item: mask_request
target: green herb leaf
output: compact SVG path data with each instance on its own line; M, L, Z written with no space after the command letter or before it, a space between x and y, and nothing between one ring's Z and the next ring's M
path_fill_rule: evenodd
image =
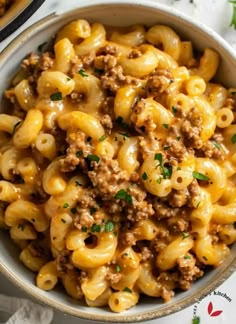
M235 0L232 0L228 2L231 3L233 7L233 11L230 25L231 26L235 27L233 28L236 29L236 4Z
M121 268L120 265L117 264L116 267L116 271L117 273L121 272Z
M64 223L66 223L66 220L62 218L61 217L61 222Z
M173 105L171 108L173 113L175 114L177 111L177 110Z
M81 150L76 152L76 156L79 157L83 156L83 151Z
M69 204L68 203L64 203L63 208L68 208L69 206Z
M162 124L164 128L168 129L169 128L169 124Z
M159 161L159 165L162 165L162 159L163 161L162 154L160 153L156 153L154 157L154 161L155 160Z
M67 76L67 81L70 81L72 79L68 77Z
M158 184L161 184L162 178L163 177L160 177L156 180Z
M82 232L87 232L87 227L86 226L82 226Z
M218 148L216 149L220 150L220 146L219 145L216 141L212 141L213 144L215 148Z
M200 324L200 317L194 317L192 320L192 324Z
M195 208L198 208L201 202L202 201L199 201L196 206Z
M186 232L182 232L181 235L182 233L182 239L184 239L190 236L190 234Z
M166 166L161 166L162 172L164 179L169 179L171 177L173 168L172 166L164 167Z
M115 231L113 232L114 236L117 236L118 235L117 231Z
M24 184L25 182L23 178L21 177L19 177L18 182L20 184Z
M98 234L101 230L101 226L98 224L93 224L91 228L91 232L98 232Z
M76 179L75 183L76 187L78 186L82 186L82 184L78 181Z
M99 163L100 159L101 158L96 155L91 155L93 154L89 155L88 154L87 159L90 161L94 161L98 163Z
M203 259L207 261L208 261L207 257L206 256L202 256Z
M58 101L62 100L62 93L60 92L56 92L58 93L54 93L50 95L50 99L53 101Z
M177 136L176 139L178 142L181 138L181 136Z
M148 179L148 176L146 172L145 171L142 175L142 178L144 181Z
M23 121L19 121L14 125L13 129L12 134L13 137L18 127L22 122Z
M171 147L169 146L164 146L163 148L165 151L169 149Z
M231 141L234 145L236 142L236 134L234 134L231 138Z
M77 211L76 208L71 208L70 210L72 214L76 214Z
M115 226L113 222L111 221L107 221L105 225L105 231L106 233L111 232L114 230Z
M132 290L130 288L126 287L122 290L125 292L133 293L132 292Z
M88 77L88 75L84 73L86 72L82 69L81 69L77 72L83 77Z
M100 142L105 140L107 137L105 134L103 135L99 138L99 140Z
M97 208L93 207L91 207L90 210L90 214L93 215L97 210Z
M21 231L24 231L25 226L23 225L25 224L19 224L18 227L18 229L21 229Z
M129 194L128 194L126 190L122 189L120 189L116 194L114 198L117 199L122 199L126 201L127 203L132 204L132 196Z
M191 259L191 256L187 255L186 256L185 254L184 259Z
M129 137L131 136L127 133L124 133L120 132L118 133L124 137Z
M95 68L94 67L94 72L100 75L104 73L104 70L103 69Z
M208 181L209 179L210 178L205 175L201 173L194 171L193 170L192 174L195 179L199 180Z

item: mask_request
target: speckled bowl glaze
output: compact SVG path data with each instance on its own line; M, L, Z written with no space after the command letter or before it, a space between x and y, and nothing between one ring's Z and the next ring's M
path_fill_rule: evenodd
M7 11L4 16L3 15L0 19L0 42L2 41L9 36L23 24L42 4L45 0L17 0L19 1L15 1Z
M196 48L201 49L208 47L215 49L221 55L221 63L217 78L226 85L236 86L236 56L230 46L218 35L200 23L195 22L178 12L152 1L128 0L102 1L94 0L89 4L64 14L53 14L30 27L13 41L3 52L0 58L1 81L0 86L0 98L16 71L22 59L30 52L49 39L63 25L72 20L79 18L85 18L91 21L98 21L110 25L129 25L140 23L151 25L159 23L171 26L180 34L183 39L192 40ZM114 314L106 308L90 308L81 304L67 296L59 289L48 292L42 291L35 286L35 276L20 263L18 257L18 252L6 233L0 232L0 271L17 286L22 289L39 302L44 303L65 313L84 319L107 322L137 322L161 317L171 314L189 306L224 282L236 270L236 243L232 248L231 254L227 258L219 267L209 272L201 279L194 283L189 291L177 293L170 303L165 303L155 298L141 298L139 304L124 313Z

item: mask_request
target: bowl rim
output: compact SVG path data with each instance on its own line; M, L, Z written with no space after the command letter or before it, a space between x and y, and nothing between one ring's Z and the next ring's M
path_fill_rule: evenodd
M10 21L1 29L0 30L0 42L4 40L13 33L27 21L34 13L45 1L46 0L31 0L31 2L29 4L22 8L23 9L21 13L18 15L14 15L14 18Z
M209 282L207 286L192 295L186 297L165 309L160 309L148 311L143 311L137 314L130 314L118 315L112 312L111 315L91 314L81 311L73 306L72 307L65 305L61 302L54 301L52 298L39 293L39 290L33 288L29 285L25 283L24 279L17 277L13 270L6 265L2 263L0 258L0 272L19 288L30 295L34 299L39 302L67 314L78 318L100 322L127 323L131 323L145 321L160 318L172 314L192 305L200 299L203 298L216 288L218 287L236 271L236 257L227 265L223 273L219 273ZM82 3L75 8L64 13L59 12L50 14L36 22L19 34L14 40L10 42L0 55L0 66L6 62L9 56L15 52L18 46L22 44L33 36L36 29L36 33L57 21L77 13L79 14L81 9L85 9L93 7L100 7L105 5L112 6L123 5L131 7L136 7L154 9L160 10L162 12L177 17L193 26L201 32L205 33L216 41L218 45L226 50L232 58L236 60L236 53L230 45L218 34L208 27L201 23L196 21L192 21L190 17L166 5L158 3L154 0L136 0L135 3L131 0L115 0L111 2L110 0L94 0L89 4Z

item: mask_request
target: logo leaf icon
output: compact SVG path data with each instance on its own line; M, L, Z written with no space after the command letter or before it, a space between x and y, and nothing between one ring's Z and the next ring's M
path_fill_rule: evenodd
M219 316L223 311L222 310L218 310L216 311L215 311L209 316L214 317Z
M208 305L208 313L210 316L213 310L213 305L211 301Z

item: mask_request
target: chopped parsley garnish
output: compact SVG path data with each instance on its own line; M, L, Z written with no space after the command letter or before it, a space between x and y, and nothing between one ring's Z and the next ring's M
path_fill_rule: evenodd
M191 259L191 256L187 255L186 256L185 254L184 259Z
M23 121L19 121L14 125L13 129L12 134L13 137L18 127L21 123Z
M105 134L103 135L99 138L99 140L100 142L105 140L107 137Z
M198 208L201 202L202 201L199 201L196 206L195 208Z
M18 228L22 230L20 231L24 231L25 226L23 225L25 224L20 224L19 223Z
M189 233L183 231L182 233L181 231L182 237L184 239L190 236Z
M94 72L101 75L104 71L103 69L95 68L94 67Z
M87 227L86 226L82 226L82 232L87 232Z
M192 324L200 324L200 317L194 317L192 320Z
M76 208L71 208L70 210L72 214L76 214Z
M97 210L97 208L93 207L91 207L90 210L90 214L93 215Z
M125 292L133 293L132 292L132 290L130 288L126 287L122 290Z
M156 180L158 184L161 184L162 178L160 177Z
M154 161L155 160L159 161L159 164L162 165L162 158L163 160L162 155L161 153L156 153L154 157Z
M118 235L117 231L115 231L113 232L114 236L117 236Z
M177 110L173 105L171 108L173 113L175 114L177 111Z
M142 175L142 178L144 181L148 179L148 176L146 172L145 171Z
M72 79L68 77L67 76L67 81L70 81Z
M53 101L58 101L62 100L62 93L60 92L56 92L58 93L54 93L50 95L50 99Z
M81 69L77 72L83 77L88 77L88 75L84 73L86 72L82 69Z
M122 189L120 189L116 194L114 198L117 199L121 199L126 201L127 203L132 204L132 196L129 194L128 193L126 190Z
M120 132L119 134L123 136L124 140L126 137L130 137L131 136L127 133L124 133Z
M121 268L120 265L117 264L116 267L116 271L117 273L121 272Z
M169 124L162 124L164 128L168 129L169 128Z
M61 217L61 222L64 223L66 223L66 220L62 218Z
M207 257L206 256L202 256L203 259L207 261L208 261Z
M21 177L19 177L18 181L20 184L24 184L25 182L23 178Z
M79 157L83 156L83 151L81 150L76 152L76 156Z
M209 179L210 178L205 175L201 173L194 171L193 170L192 174L195 179L199 180L208 181Z
M98 224L93 224L91 228L91 232L98 232L98 234L101 230L101 226Z
M236 29L236 1L234 0L229 0L229 3L231 3L233 7L233 12L230 25L231 26L235 27L233 28Z
M231 141L234 145L236 142L236 134L234 134L231 138Z
M96 155L89 154L87 157L88 160L90 161L94 161L98 163L99 163L100 159L101 158Z
M77 186L82 186L82 184L78 181L76 179L75 184Z
M171 147L169 146L164 146L163 148L165 151L169 149Z
M64 203L63 208L68 208L69 206L69 204L68 203Z
M214 147L218 149L219 151L220 148L219 144L215 141L213 141L213 143Z
M178 142L181 138L181 136L177 136L176 139Z
M105 232L108 233L113 231L115 227L114 223L111 221L107 221L105 225Z

